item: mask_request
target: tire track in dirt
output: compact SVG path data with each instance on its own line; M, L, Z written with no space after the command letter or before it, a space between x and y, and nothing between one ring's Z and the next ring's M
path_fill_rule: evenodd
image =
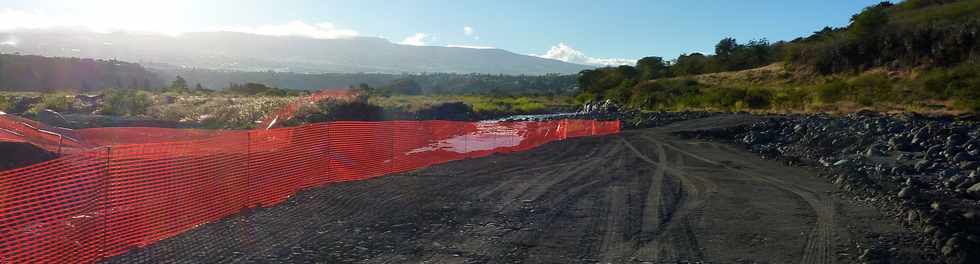
M821 197L814 193L804 188L777 178L772 177L759 173L750 173L741 168L734 167L727 163L714 161L704 157L684 150L670 144L666 144L666 146L678 152L710 164L724 168L736 173L756 179L774 186L785 191L792 193L806 201L809 206L817 216L817 221L809 235L806 246L804 247L800 263L807 264L817 264L834 263L834 259L831 252L833 246L834 206L833 202L825 197ZM656 142L657 141L648 135L642 135L643 138Z
M596 164L571 171L558 180L552 181L553 184L540 186L535 192L533 206L546 212L530 219L537 232L528 234L521 240L535 248L526 250L519 259L523 262L555 261L561 259L570 260L566 254L573 254L582 259L587 259L601 255L606 246L602 243L613 239L602 239L604 232L609 231L607 226L609 214L619 213L608 207L603 190L619 179L611 177L614 173L612 170L622 167L623 161L621 144L607 143L599 155ZM588 208L590 212L586 222L575 221L567 215ZM574 246L564 245L565 241L576 241ZM580 234L571 230L582 230ZM607 163L600 164L601 160Z
M807 182L794 182L796 178L784 178L762 169L783 169L738 156L744 154L713 144L678 140L661 130L649 129L602 137L585 137L550 143L534 150L463 160L363 181L339 183L299 193L283 204L212 224L116 259L125 263L461 263L628 263L632 262L689 263L831 263L834 203ZM766 190L779 195L758 196L754 190ZM767 242L753 243L755 236L771 239ZM758 223L775 226L746 226ZM803 230L808 237L797 235Z
M675 262L680 261L701 261L703 257L695 230L700 227L700 219L703 214L704 207L711 193L718 187L709 181L697 177L693 177L676 168L684 167L683 161L684 157L676 153L668 153L660 142L649 140L657 150L658 161L655 161L644 154L624 137L619 138L637 157L656 168L653 180L660 184L648 199L648 214L644 215L644 227L650 228L643 230L631 258L641 261ZM670 154L674 154L674 159L668 158Z

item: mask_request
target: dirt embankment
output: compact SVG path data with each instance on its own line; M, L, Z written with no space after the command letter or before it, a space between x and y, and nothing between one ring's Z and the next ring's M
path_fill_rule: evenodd
M531 151L451 162L415 171L355 182L337 183L301 192L280 206L246 212L111 259L111 263L475 263L853 263L863 251L854 245L870 245L882 238L891 241L893 263L928 263L931 255L910 242L912 235L889 220L868 202L850 200L811 169L788 166L727 145L700 140L686 140L673 136L670 132L749 124L759 119L748 115L733 115L678 122L662 128L625 131L620 135L574 139L548 144Z

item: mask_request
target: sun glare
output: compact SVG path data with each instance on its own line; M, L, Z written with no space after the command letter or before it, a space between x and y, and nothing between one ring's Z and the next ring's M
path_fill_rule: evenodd
M66 14L53 14L37 12L32 12L23 15L35 17L34 21L43 21L47 24L56 26L82 28L100 32L129 31L137 31L154 32L175 35L189 30L186 26L185 21L191 9L193 2L180 0L174 1L150 1L96 0L94 1L64 1L58 9ZM29 24L24 27L31 27Z

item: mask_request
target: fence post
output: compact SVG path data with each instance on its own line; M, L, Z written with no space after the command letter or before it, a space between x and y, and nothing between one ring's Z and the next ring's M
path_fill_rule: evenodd
M99 259L106 259L108 249L107 247L108 225L110 217L109 214L109 209L110 203L109 196L110 174L111 146L106 146L106 152L101 190L102 194L102 208L100 208L102 216L101 245L99 255Z
M246 140L246 158L245 165L246 169L245 176L245 196L241 210L243 209L251 207L252 201L252 197L251 193L253 189L251 185L252 183L251 174L251 154L252 150L251 148L252 142L251 137L252 131L247 131L246 134L247 135Z
M395 148L396 134L397 132L395 130L396 126L395 126L391 123L395 121L384 121L383 125L384 124L390 125L389 126L391 143L390 152L390 157L389 168L386 174L390 174L394 172L395 154Z

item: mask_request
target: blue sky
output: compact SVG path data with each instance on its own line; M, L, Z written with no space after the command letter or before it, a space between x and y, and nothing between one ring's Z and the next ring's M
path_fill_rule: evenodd
M713 51L713 45L723 37L730 36L742 41L759 38L786 40L806 35L823 27L847 25L849 16L878 1L854 0L796 1L775 0L723 1L694 0L682 1L577 1L515 1L505 0L483 1L456 0L448 1L337 1L289 0L274 1L240 0L197 1L189 0L151 1L99 0L90 1L0 0L0 30L18 27L70 26L87 27L103 31L126 30L158 31L172 33L193 31L229 30L268 34L293 34L327 38L357 36L381 36L393 42L418 45L495 47L523 54L547 55L559 59L596 63L632 60L651 55L673 58L682 53Z

